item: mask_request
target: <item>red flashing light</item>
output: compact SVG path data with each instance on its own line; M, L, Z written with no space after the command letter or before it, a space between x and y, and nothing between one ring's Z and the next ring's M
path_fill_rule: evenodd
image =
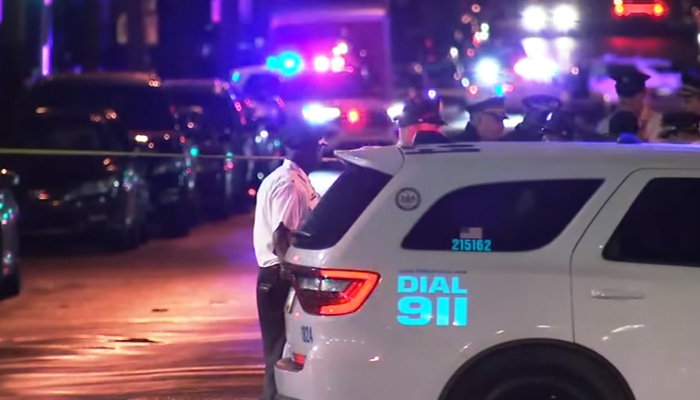
M257 192L256 189L252 188L249 188L247 192L250 197L254 197L255 196Z
M472 95L476 95L478 92L478 87L474 85L470 85L468 88L468 92Z
M361 271L330 269L314 269L302 267L296 267L294 284L300 306L309 314L329 316L337 316L350 314L359 310L369 297L378 283L380 277L377 273Z
M504 83L503 85L503 89L504 93L510 93L514 90L514 86L513 85L508 83Z
M359 111L355 109L351 109L347 114L347 120L352 124L357 124L360 120L360 115Z

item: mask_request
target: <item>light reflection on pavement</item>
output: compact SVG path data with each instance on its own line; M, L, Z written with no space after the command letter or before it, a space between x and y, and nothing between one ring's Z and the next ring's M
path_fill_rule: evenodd
M200 228L189 238L171 241L155 241L136 251L120 255L99 254L35 256L23 259L25 291L20 298L0 303L0 399L44 400L51 399L237 399L258 398L261 381L261 351L255 301L256 264L252 250L252 217L246 216L215 225Z

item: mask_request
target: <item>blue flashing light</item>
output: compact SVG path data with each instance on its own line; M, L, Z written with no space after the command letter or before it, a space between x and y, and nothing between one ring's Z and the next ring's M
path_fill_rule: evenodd
M502 97L504 96L506 91L504 85L503 84L495 86L494 91L497 97Z
M277 70L279 67L279 62L278 58L274 56L271 56L266 59L266 67L270 70Z
M241 76L240 72L236 71L232 74L231 79L232 81L237 83L238 82L240 81L241 77Z
M290 51L286 51L279 54L279 60L278 67L281 73L288 76L296 74L302 70L303 66L303 62L302 58L299 54Z

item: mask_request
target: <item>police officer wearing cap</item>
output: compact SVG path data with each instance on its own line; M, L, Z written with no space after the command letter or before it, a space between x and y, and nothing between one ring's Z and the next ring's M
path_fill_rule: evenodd
M639 71L634 66L611 66L608 70L609 76L616 82L615 88L619 98L619 106L617 110L602 120L598 125L596 131L600 134L610 134L610 120L619 112L631 112L641 121L642 115L645 110L646 82L650 77Z
M263 400L273 400L277 394L274 375L274 365L281 358L285 339L285 329L284 306L291 284L291 280L285 270L283 261L290 244L291 234L298 229L305 218L318 204L320 197L311 185L308 175L321 161L322 149L326 143L319 131L296 131L284 137L287 154L283 163L263 180L258 191L253 232L255 253L259 269L257 281L257 303L259 320L262 336L265 365Z
M563 106L562 101L556 97L545 95L533 95L523 99L522 104L525 110L525 114L522 122L517 125L514 130L505 136L504 141L530 141L555 140L554 136L561 138L565 136L564 131L567 130L563 127L561 115L557 113Z
M452 140L456 142L465 142L496 141L503 140L505 136L505 131L504 120L508 119L505 110L505 102L503 97L488 97L488 98L474 102L467 107L470 117L464 131L454 136Z
M449 139L443 135L441 129L446 124L441 117L440 113L441 109L441 104L440 99L418 98L408 102L404 108L403 112L397 119L399 126L399 138L398 145L402 147L410 147L414 145L440 143L450 143Z
M663 115L662 124L663 128L662 132L659 136L660 141L668 143L685 144L700 144L700 115L692 112L675 112Z

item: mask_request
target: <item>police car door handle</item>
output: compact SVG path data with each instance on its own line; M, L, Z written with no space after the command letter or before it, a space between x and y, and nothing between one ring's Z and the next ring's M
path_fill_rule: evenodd
M595 290L591 290L591 297L596 299L607 300L632 300L643 299L646 295L642 292L623 289L603 289L597 290L593 289Z

